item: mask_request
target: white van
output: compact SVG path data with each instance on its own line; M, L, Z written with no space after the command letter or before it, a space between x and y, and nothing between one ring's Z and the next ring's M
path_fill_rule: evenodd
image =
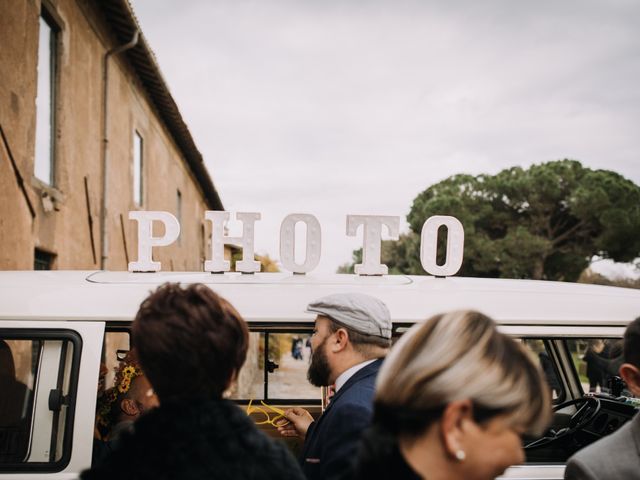
M323 392L308 385L305 376L309 351L306 340L312 331L314 317L304 312L307 303L323 295L339 292L363 292L380 298L389 306L394 323L394 336L398 338L407 327L437 313L457 309L476 309L494 318L505 332L523 341L540 361L551 385L558 410L554 423L544 439L527 439L527 463L507 470L503 478L561 479L568 455L620 427L638 410L638 400L624 397L623 386L603 379L591 386L583 356L591 344L598 343L613 363L626 325L640 314L640 291L613 287L537 281L417 276L386 276L266 274L152 273L55 271L47 272L0 272L0 376L0 456L0 478L73 478L91 465L97 389L101 362L112 372L122 351L128 349L130 324L142 300L163 282L204 283L231 302L250 324L252 345L233 397L242 405L261 400L272 406L303 405L317 415L322 409ZM277 432L260 417L255 419L267 434L277 437Z

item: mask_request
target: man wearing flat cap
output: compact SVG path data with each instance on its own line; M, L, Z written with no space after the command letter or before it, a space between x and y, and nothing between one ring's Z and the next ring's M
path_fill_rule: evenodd
M305 439L301 457L302 469L309 480L329 479L344 473L356 453L358 441L371 420L376 377L384 357L390 348L392 326L389 310L383 302L366 294L351 293L329 295L309 304L306 311L317 314L311 343L312 355L307 377L314 386L327 386L335 384L335 392L328 407L317 421L303 408L293 408L286 411L285 416L291 422L278 428L283 436L299 436Z

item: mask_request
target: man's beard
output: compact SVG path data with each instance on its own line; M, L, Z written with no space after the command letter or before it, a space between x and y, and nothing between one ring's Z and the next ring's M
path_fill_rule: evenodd
M312 352L311 361L308 369L307 376L310 383L316 387L327 386L330 384L329 378L331 374L331 372L325 350L326 337L321 344Z

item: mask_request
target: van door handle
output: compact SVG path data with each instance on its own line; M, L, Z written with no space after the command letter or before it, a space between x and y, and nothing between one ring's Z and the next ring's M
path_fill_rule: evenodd
M278 367L280 366L271 360L267 360L266 369L268 373L273 373L276 369L280 368Z
M48 402L49 410L56 412L60 412L62 405L69 405L69 397L62 394L62 389L51 389L49 395Z

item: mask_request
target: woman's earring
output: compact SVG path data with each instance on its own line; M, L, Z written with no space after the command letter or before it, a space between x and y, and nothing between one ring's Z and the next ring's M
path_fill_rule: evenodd
M461 462L465 460L466 458L466 454L464 451L460 449L461 450L457 450L455 454L456 459Z

